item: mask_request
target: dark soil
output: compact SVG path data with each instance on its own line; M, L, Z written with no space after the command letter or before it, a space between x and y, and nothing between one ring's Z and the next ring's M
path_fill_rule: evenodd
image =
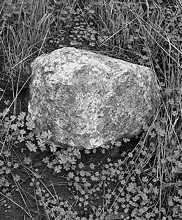
M20 91L20 89L16 92L15 90L5 89L4 91L0 91L0 112L4 112L2 111L6 108L9 108L10 110L8 115L14 114L16 115L20 113L21 112L28 112L28 106L29 94L29 90L30 89L26 88ZM17 97L17 98L14 97L18 96Z

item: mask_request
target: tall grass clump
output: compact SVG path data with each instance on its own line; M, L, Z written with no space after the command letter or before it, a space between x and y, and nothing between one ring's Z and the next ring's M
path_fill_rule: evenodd
M27 87L31 72L30 71L30 63L32 59L39 55L43 52L45 41L49 34L50 24L52 21L52 15L48 12L47 7L47 0L39 0L41 1L33 0L28 1L26 0L19 0L13 1L3 1L0 6L1 6L1 21L2 23L0 33L0 39L1 55L4 60L2 64L2 68L1 73L2 78L5 83L9 81L12 88L14 98L16 99L18 87Z
M147 0L142 2L133 0L121 1L105 0L85 2L75 1L48 1L42 0L38 1L32 0L13 3L9 1L3 2L1 13L9 8L10 16L6 10L6 18L2 17L1 38L2 51L5 57L4 70L9 76L16 76L19 83L21 74L30 74L30 70L27 65L32 58L42 53L46 40L50 37L56 36L52 41L57 41L57 37L64 37L62 33L70 34L70 41L77 47L86 46L80 42L80 38L88 40L90 35L94 34L92 45L97 52L149 67L153 70L160 88L161 101L159 109L150 124L143 127L144 132L139 141L132 146L132 142L126 139L113 142L113 146L106 145L101 148L88 151L77 149L73 147L57 146L51 143L51 132L42 132L38 135L34 134L35 125L26 113L21 113L17 115L8 115L6 108L0 115L0 219L8 215L15 219L42 219L110 220L118 219L139 220L178 220L182 218L182 114L181 96L182 92L181 74L182 48L182 6L179 1L164 2L156 0L151 1ZM116 158L111 157L112 153L109 148L118 146L121 150ZM91 24L93 29L89 29L88 15L92 15L96 21ZM11 17L13 9L18 11L12 22ZM59 10L65 13L57 13L55 18L54 13ZM66 17L69 18L69 24L65 23ZM54 23L59 20L59 25Z

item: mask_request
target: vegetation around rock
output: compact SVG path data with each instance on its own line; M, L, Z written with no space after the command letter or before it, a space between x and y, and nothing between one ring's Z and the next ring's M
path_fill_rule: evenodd
M0 219L4 220L21 219L35 219L62 220L66 219L87 220L114 220L118 219L139 220L177 220L182 219L182 142L181 103L182 87L181 83L182 37L181 29L182 23L182 6L180 1L170 1L148 0L143 2L134 0L127 1L99 0L84 1L66 0L59 1L53 0L5 0L0 2L0 54L1 58L0 79L0 199ZM30 62L37 56L45 52L49 52L64 46L72 46L99 52L131 62L148 66L153 69L158 79L162 99L162 103L150 125L143 128L144 132L136 139L130 140L122 139L93 150L80 150L65 146L58 148L46 140L52 135L45 132L35 135L33 131L35 125L27 115L27 104L28 95L24 96L27 91L29 80L31 75ZM115 148L119 149L117 154L112 155Z

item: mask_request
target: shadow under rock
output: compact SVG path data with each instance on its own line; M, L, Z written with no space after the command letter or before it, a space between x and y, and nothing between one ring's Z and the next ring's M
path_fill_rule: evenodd
M88 152L84 150L82 150L80 151L81 155L81 159L80 160L84 163L96 163L100 162L103 163L107 163L108 158L112 159L110 160L112 161L116 161L119 159L124 159L125 155L126 155L134 149L138 144L141 139L143 132L141 132L138 136L130 138L127 142L122 139L124 138L120 138L116 140L116 142L120 142L120 147L116 146L116 144L111 144L113 143L109 142L106 144L110 147L107 149L105 149L100 147L93 150L89 150Z

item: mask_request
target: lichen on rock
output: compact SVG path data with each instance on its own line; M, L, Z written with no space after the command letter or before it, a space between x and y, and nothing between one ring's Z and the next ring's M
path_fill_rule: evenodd
M133 136L139 133L144 123L148 123L148 121L155 113L160 103L159 88L156 81L155 76L151 69L124 61L88 51L65 46L64 48L56 50L47 55L43 55L35 59L32 64L32 80L30 86L30 99L28 109L30 115L36 124L37 130L51 130L53 136L52 140L57 144L61 143L77 147L82 147L88 149L92 149L100 146L109 141L114 140L123 136Z

